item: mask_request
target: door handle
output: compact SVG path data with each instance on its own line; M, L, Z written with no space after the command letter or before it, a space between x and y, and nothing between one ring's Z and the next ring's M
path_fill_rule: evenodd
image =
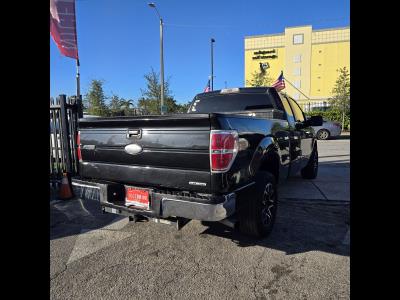
M134 137L139 138L141 138L141 133L142 135L141 129L130 130L128 129L126 136L128 138Z

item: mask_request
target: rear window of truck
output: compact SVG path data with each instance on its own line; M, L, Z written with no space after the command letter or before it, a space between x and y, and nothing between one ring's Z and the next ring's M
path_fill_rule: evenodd
M229 112L250 110L263 109L270 109L274 108L271 100L272 96L267 94L245 93L232 93L230 94L217 94L196 96L193 101L189 109L188 113L201 113L224 112Z

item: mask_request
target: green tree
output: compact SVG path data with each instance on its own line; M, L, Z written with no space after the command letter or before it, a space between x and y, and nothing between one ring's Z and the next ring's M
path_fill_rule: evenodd
M82 100L82 108L84 112L87 112L89 106L88 99L85 97L83 97Z
M109 115L112 116L125 116L134 115L134 101L129 99L127 100L116 95L113 95L110 102L108 106Z
M339 75L337 79L334 87L332 90L333 97L330 99L332 108L337 110L341 112L342 120L342 128L344 128L345 122L345 117L350 111L350 74L348 70L344 67L339 69Z
M252 79L250 80L246 80L246 84L249 86L254 87L260 87L272 85L273 79L269 77L269 74L266 70L258 72L256 71L252 73Z
M189 101L189 102L182 104L177 104L177 107L176 112L179 113L185 113L187 112L192 101Z
M120 106L125 116L135 115L134 114L134 109L135 111L134 105L134 101L130 99L127 99L121 98L120 102Z
M87 111L89 114L101 116L107 116L108 114L108 109L105 103L106 98L104 94L103 87L103 81L99 80L92 80L89 91L88 92L85 96L85 102L87 105Z
M111 98L111 100L108 106L109 114L112 116L116 116L121 115L122 110L121 108L122 102L121 104L121 100L118 95L113 95Z
M149 73L144 75L146 82L146 89L142 90L141 88L141 97L138 101L138 107L151 114L160 114L161 106L161 85L159 81L159 75L152 68ZM169 88L169 78L164 83L164 103L167 107L167 112L170 113L177 112L179 107L171 92Z

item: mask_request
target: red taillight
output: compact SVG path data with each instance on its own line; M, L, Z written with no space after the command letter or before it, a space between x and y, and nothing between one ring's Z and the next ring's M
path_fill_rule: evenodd
M211 130L210 139L210 156L211 172L224 172L228 170L233 162L236 156L238 149L238 132L231 130L225 131L215 130Z
M77 143L77 156L79 161L82 161L81 149L80 138L80 131L78 131L77 136L76 145Z

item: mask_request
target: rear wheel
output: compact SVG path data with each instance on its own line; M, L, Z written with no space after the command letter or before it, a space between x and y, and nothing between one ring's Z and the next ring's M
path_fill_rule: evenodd
M317 136L318 141L319 140L326 140L330 137L330 133L329 131L325 129L322 129L318 131L316 136Z
M240 195L238 211L239 223L239 228L241 233L255 237L262 238L267 237L272 230L276 217L278 200L276 182L275 178L270 172L260 172L256 178L256 182Z
M209 227L213 225L213 223L214 223L216 222L205 221L201 221L201 224L204 226Z
M309 179L314 179L317 177L318 171L318 152L317 147L314 147L314 148L307 164L301 171L301 174L302 178Z

